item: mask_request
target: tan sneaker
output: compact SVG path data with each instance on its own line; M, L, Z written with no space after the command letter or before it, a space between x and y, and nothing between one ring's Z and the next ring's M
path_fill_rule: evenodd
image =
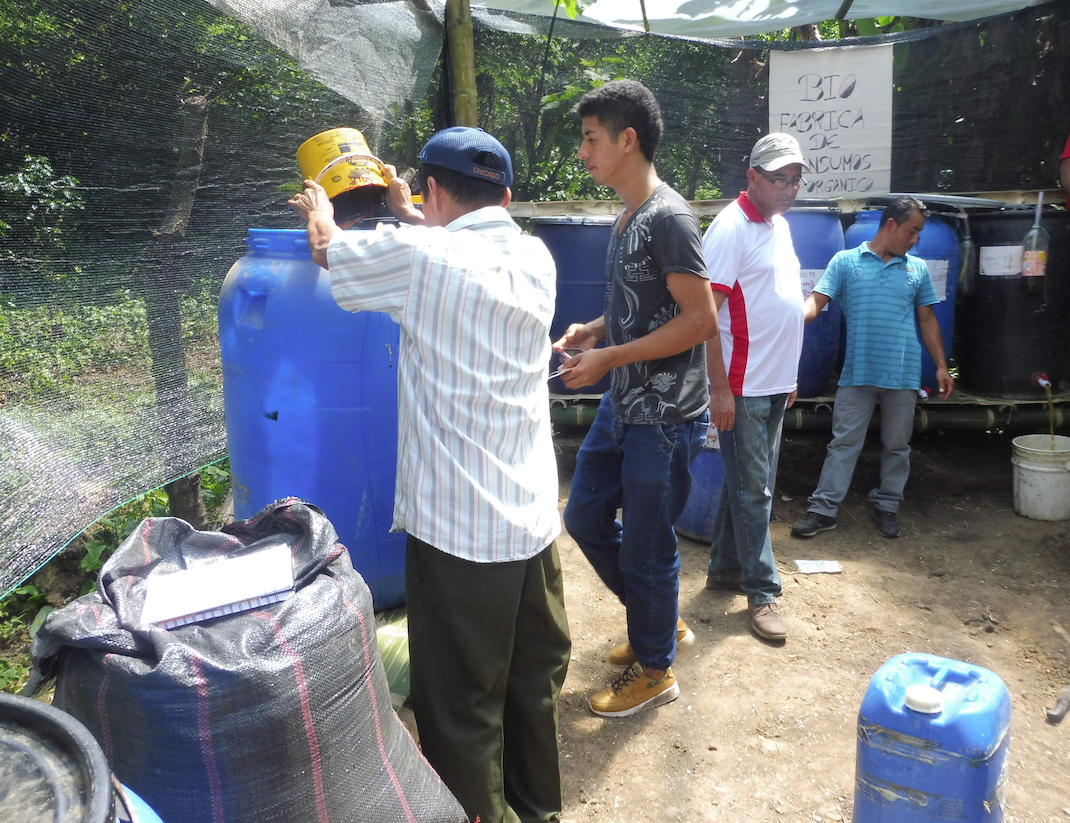
M637 657L629 643L625 642L613 648L609 656L609 662L613 665L629 665L637 661ZM678 630L677 635L677 647L678 651L689 648L694 642L695 636L693 632L682 618L677 621Z
M786 628L776 603L760 604L761 605L750 604L749 608L751 619L751 626L754 632L764 638L772 640L784 640L787 634Z
M660 680L654 680L646 675L640 663L636 662L625 669L611 685L594 695L589 700L592 711L598 715L608 717L624 717L671 702L679 696L679 689L670 666Z

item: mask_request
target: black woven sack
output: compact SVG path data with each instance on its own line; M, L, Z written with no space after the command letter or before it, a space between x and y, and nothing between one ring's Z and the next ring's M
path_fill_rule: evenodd
M98 740L117 778L144 798L166 823L390 823L406 821L461 823L465 812L424 758L392 708L387 681L377 647L371 595L325 516L314 507L291 498L269 506L248 521L235 523L221 532L198 532L178 518L144 520L101 569L98 590L50 614L35 640L31 656L42 677L56 676L55 705L78 718ZM237 556L282 542L291 549L297 591L283 602L170 630L140 624L147 577L197 566L222 556Z

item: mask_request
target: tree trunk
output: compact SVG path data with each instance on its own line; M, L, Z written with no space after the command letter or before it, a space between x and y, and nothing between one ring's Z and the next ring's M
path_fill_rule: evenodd
M194 473L167 484L165 490L168 496L169 508L172 516L183 519L198 530L206 528L207 522L207 514L203 501L201 490L200 473Z
M738 93L730 96L725 115L730 128L726 144L727 161L722 196L729 199L734 198L739 191L746 189L748 184L746 174L751 150L755 141L767 131L767 114L763 119L765 99L758 94ZM756 89L756 79L764 67L754 57L755 52L742 48L731 61L729 76L729 88L747 90Z
M175 282L183 241L193 207L202 166L206 138L208 100L202 96L191 96L181 100L181 128L176 143L178 162L161 228L153 233L144 291L157 403L164 427L174 428L169 454L178 454L182 445L190 440L194 422L189 418L188 385L182 326L179 284ZM166 485L171 514L185 520L199 530L205 526L207 518L200 491L200 475L194 473Z

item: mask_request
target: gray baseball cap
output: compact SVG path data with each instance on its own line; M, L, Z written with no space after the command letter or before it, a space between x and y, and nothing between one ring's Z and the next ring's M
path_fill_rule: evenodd
M800 163L807 170L813 169L803 156L799 141L793 136L786 133L770 133L757 141L752 150L750 157L750 168L760 167L768 171L775 171L787 165L794 163Z

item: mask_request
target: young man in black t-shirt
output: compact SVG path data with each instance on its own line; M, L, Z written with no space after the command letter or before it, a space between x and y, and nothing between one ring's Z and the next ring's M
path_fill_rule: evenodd
M673 524L683 511L691 486L689 465L703 442L709 417L705 341L717 335L716 311L703 259L698 218L685 200L657 177L652 159L663 129L658 104L649 90L634 80L613 81L587 94L580 103L583 137L578 153L596 182L614 188L626 207L614 225L606 262L608 286L605 315L584 324L573 324L553 347L584 349L565 364L564 385L573 389L595 384L609 371L613 380L580 451L564 518L566 527L605 583L626 607L629 642L611 650L610 662L628 666L613 683L589 699L594 713L605 716L625 716L672 701L680 692L671 668L678 646L693 642L693 633L678 616L679 557Z

